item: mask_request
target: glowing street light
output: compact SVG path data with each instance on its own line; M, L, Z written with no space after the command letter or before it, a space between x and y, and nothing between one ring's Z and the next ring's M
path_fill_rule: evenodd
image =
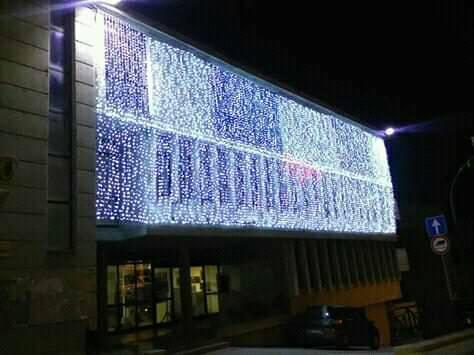
M388 127L384 132L386 136L391 136L395 133L395 129L391 127Z
M122 1L123 0L103 0L99 2L105 3L110 5L114 5L112 6L116 5Z

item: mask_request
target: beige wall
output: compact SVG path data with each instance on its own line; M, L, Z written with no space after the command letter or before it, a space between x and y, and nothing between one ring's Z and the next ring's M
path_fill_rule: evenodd
M95 95L91 39L83 38L76 41L76 54L73 58L75 69L74 86L78 94L73 99L75 114L72 132L73 140L72 168L73 208L72 227L73 249L60 252L52 252L47 250L48 227L48 112L49 14L46 0L0 0L0 156L14 156L18 164L13 180L7 184L0 182L0 188L10 192L5 196L0 196L0 315L0 326L10 331L19 330L16 325L27 325L32 328L49 327L58 322L80 322L93 330L96 326L96 264L95 215ZM87 11L78 11L77 26L85 27L93 25ZM10 350L9 354L21 353L18 347ZM43 333L38 331L24 333L32 335ZM43 343L52 341L43 335ZM40 339L23 339L34 343Z

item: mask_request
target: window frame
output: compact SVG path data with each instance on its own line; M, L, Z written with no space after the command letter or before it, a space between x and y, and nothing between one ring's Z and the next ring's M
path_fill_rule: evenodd
M165 265L151 261L141 260L132 260L134 261L111 263L105 266L106 281L105 294L105 311L102 316L104 320L105 330L107 334L117 334L133 332L144 329L157 328L164 328L172 326L181 320L176 315L176 309L173 279L173 269L180 268L172 265ZM205 313L200 315L193 316L193 319L201 319L214 317L220 314L220 304L218 313L208 313L208 295L215 295L219 298L220 292L218 279L221 269L220 264L191 264L189 270L191 274L191 267L201 267L203 271L204 295L204 303ZM137 264L149 264L151 268L152 285L151 290L151 303L146 301L138 301L137 292ZM135 298L134 302L122 302L120 295L120 271L119 267L123 265L133 265L134 275L134 290ZM156 283L155 269L167 269L170 280L170 297L166 298L157 298L155 292L155 281ZM134 306L135 312L134 327L125 328L121 327L120 318L120 307ZM157 322L156 304L164 301L171 302L171 320L162 322ZM139 325L138 320L138 306L151 305L152 311L152 324L146 325ZM217 267L216 279L217 291L211 291L207 292L206 283L206 267L213 266ZM114 267L115 277L114 297L113 298L116 303L112 304L108 303L108 267ZM117 327L111 331L109 325L109 311L115 309L115 323Z
M74 140L74 134L72 128L74 124L73 109L73 70L74 28L74 24L75 18L73 9L65 9L60 6L61 2L56 0L50 0L49 3L52 8L49 24L48 37L49 46L48 57L48 86L49 90L48 99L48 131L51 131L51 124L53 116L62 117L64 125L64 135L68 136L65 147L61 147L65 151L55 151L51 145L51 137L48 133L48 157L59 158L68 160L68 182L70 189L70 193L67 200L59 199L50 196L48 191L47 201L48 205L63 205L68 209L69 217L68 235L64 236L68 239L63 243L55 243L49 232L46 242L46 248L47 252L52 253L62 252L68 253L72 252L74 245L75 223L74 219L75 213L75 200L76 198L72 192L75 191L76 182L73 175L74 157L75 153L73 144ZM56 73L61 74L63 78L62 87L62 103L63 107L59 109L51 105L51 79L52 73ZM53 42L51 39L53 33L62 33L63 59L62 68L52 62L51 57L53 53ZM48 185L50 182L49 160L48 163Z

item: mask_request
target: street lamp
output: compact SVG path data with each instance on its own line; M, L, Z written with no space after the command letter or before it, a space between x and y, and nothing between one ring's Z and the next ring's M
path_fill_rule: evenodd
M468 158L466 162L459 168L456 174L451 183L449 193L449 198L450 208L452 216L453 224L456 225L457 221L457 219L454 202L454 190L457 180L466 168L471 168L471 165L474 165L474 156ZM470 137L472 147L474 148L474 136Z
M386 136L391 136L395 133L395 129L393 127L390 127L386 128L384 132Z
M454 189L457 181L460 176L466 168L470 168L474 163L474 156L468 159L458 170L456 174L451 183L449 193L449 200L452 217L453 223L455 226L457 222L457 219L454 201Z
M99 2L105 3L109 5L114 5L112 6L116 5L122 1L123 0L103 0Z

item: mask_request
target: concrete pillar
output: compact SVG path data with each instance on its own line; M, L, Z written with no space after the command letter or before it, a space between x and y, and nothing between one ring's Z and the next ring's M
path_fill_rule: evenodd
M107 335L107 326L106 322L107 310L107 265L105 251L103 247L102 248L98 247L97 250L98 258L97 271L98 287L97 291L98 295L98 328L99 336L101 339Z
M317 249L317 245L315 240L306 240L306 246L309 266L310 268L310 275L312 287L315 291L319 291L323 288L321 276L320 264L320 260Z
M366 260L365 255L365 251L364 242L358 241L356 242L355 243L355 247L357 258L358 265L360 272L360 277L361 283L365 285L369 283L370 281L368 262Z
M340 260L339 255L337 241L333 240L329 240L328 243L330 255L330 264L333 271L334 279L336 288L341 288L344 286L342 280Z
M380 342L381 346L387 346L391 344L390 323L389 321L387 308L385 303L380 303L378 304L372 304L367 307L367 315L368 319L374 321L375 325L379 331L380 337Z
M190 268L190 253L189 248L184 242L180 244L179 254L180 276L181 309L182 311L182 320L183 342L188 344L191 340L191 337L193 324L192 307L192 302Z
M383 243L379 243L378 249L379 257L381 261L382 267L382 275L383 281L387 281L390 280L390 271L389 260L386 255L385 250L386 252L386 242L381 242Z
M352 287L352 277L349 262L349 257L348 253L347 248L348 241L344 240L340 241L338 241L339 252L340 258L340 264L343 271L343 281L346 287Z
M376 282L380 282L383 280L383 276L382 263L380 259L379 251L378 246L378 242L370 241L369 244L371 259L373 260L375 273Z
M291 296L295 296L299 295L299 284L297 271L297 267L295 253L295 242L293 241L289 241L288 243L287 256L288 263L289 279L290 283L289 285L290 291Z
M321 240L320 243L318 250L320 253L322 269L321 276L322 274L323 285L325 288L332 289L334 288L333 275L329 259L329 252L327 243L329 243L325 240Z
M356 246L356 242L352 241L349 241L348 247L346 249L347 254L349 261L349 266L351 274L351 277L353 285L357 286L361 284L361 280L362 270L361 270L358 262L358 258Z
M374 262L371 251L370 245L370 241L363 241L363 252L365 263L367 270L368 282L371 283L376 283L375 268Z
M296 249L297 254L298 276L299 276L300 288L303 291L309 293L311 292L311 282L310 277L308 260L306 247L305 240L296 240L297 251Z

